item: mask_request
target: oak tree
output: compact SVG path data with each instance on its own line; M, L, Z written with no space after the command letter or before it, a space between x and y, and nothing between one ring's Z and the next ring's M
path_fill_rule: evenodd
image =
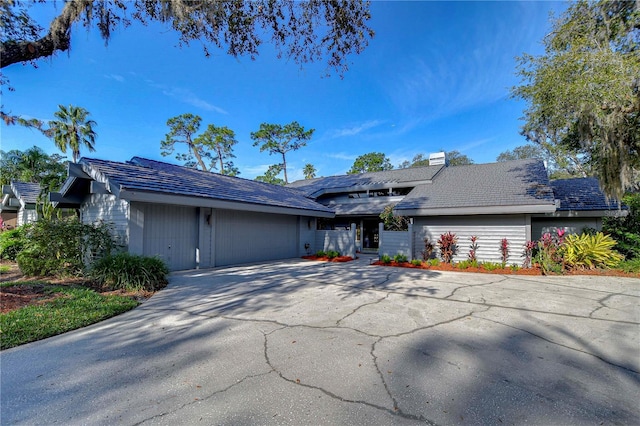
M639 3L631 1L582 1L571 4L553 24L552 30L543 40L545 51L541 56L524 55L518 59L517 71L521 79L521 85L512 89L513 96L526 100L528 106L524 113L525 124L522 130L527 139L538 144L572 152L592 168L607 196L619 200L626 190L638 186L640 182L640 25Z
M351 168L346 174L357 174L369 172L375 172L389 170L393 169L393 166L390 161L384 153L376 152L373 152L364 154L356 158Z

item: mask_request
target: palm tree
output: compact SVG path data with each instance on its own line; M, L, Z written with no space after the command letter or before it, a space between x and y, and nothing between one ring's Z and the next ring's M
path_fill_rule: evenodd
M81 145L85 145L90 151L95 151L94 145L97 135L93 128L97 125L95 121L87 119L89 112L81 107L59 105L60 110L53 114L58 120L49 121L49 128L46 133L53 139L56 145L62 153L66 153L68 147L72 150L73 162L76 164L80 156L80 149Z

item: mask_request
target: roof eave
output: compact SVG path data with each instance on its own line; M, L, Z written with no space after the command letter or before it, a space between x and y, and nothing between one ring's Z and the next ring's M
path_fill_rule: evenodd
M329 209L319 208L318 210L312 209L279 206L242 202L231 201L200 197L195 197L172 194L123 189L120 192L119 197L125 200L132 201L152 203L157 203L198 207L248 211L267 213L294 215L301 215L327 218L331 218L335 217L335 213Z
M393 210L404 216L439 216L450 215L454 216L473 215L519 214L530 214L553 213L556 209L554 204L535 204L533 205L514 205L482 206L458 207L426 208L407 208L405 209L397 207Z

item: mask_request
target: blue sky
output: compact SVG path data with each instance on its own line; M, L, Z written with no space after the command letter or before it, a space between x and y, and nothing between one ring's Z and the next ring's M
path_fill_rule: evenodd
M80 151L86 156L122 162L136 156L178 163L173 157L160 156L160 142L167 132L166 119L188 112L202 116L202 130L209 124L230 127L236 134L235 162L244 178L252 179L280 160L252 146L250 136L263 122L285 124L295 120L316 132L308 146L287 155L290 180L301 179L303 165L311 162L322 176L346 173L357 156L370 152L385 152L395 166L419 153L458 150L478 163L493 162L501 152L527 142L518 132L525 103L510 98L509 88L517 84L515 57L524 53L541 54L543 36L550 30L549 13L565 10L565 2L385 2L373 1L371 26L377 34L363 54L350 56L350 69L342 79L335 75L325 78L325 63L306 64L302 69L292 61L277 58L269 46L264 46L258 59L228 57L223 50L211 50L211 58L205 58L200 44L179 48L177 35L161 25L134 26L116 31L106 47L96 29L75 28L71 53L38 62L38 68L16 64L2 70L16 91L2 90L3 109L14 114L50 120L60 104L82 106L90 112L98 133L95 152ZM1 124L1 150L26 149L36 144L50 154L58 152L51 141L34 130ZM55 14L54 3L36 6L39 17Z

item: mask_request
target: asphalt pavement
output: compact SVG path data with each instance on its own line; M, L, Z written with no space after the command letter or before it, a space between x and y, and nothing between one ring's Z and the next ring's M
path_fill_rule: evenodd
M172 274L169 286L134 310L98 324L0 353L0 424L135 425L248 425L305 424L322 425L469 424L550 424L577 425L640 424L640 279L587 276L545 277L444 272L373 266L366 259L340 264L293 260L228 268L189 271Z

